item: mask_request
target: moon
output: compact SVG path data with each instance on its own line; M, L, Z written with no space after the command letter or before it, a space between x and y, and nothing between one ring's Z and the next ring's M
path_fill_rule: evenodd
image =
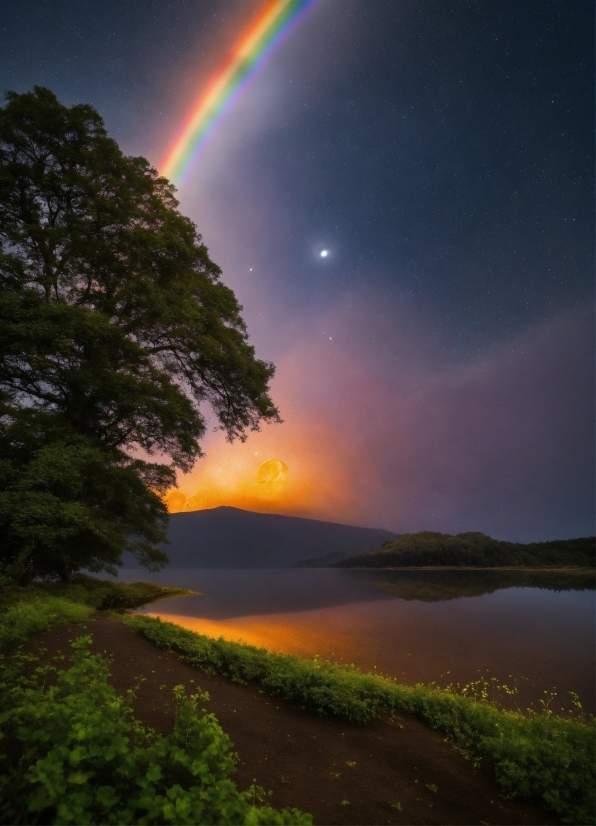
M257 479L260 484L270 484L283 481L286 479L289 471L288 467L283 461L273 458L263 462L259 467L257 471Z
M327 249L323 249L320 253L320 257L325 258L328 256L329 252Z
M183 510L187 503L187 498L181 491L173 490L166 495L165 499L168 510L171 513L179 512Z

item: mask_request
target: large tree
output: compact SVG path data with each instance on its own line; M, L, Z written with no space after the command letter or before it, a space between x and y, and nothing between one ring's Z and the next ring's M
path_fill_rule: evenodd
M268 389L274 366L256 359L234 293L224 285L193 222L179 213L173 187L141 157L126 157L106 132L100 115L89 105L63 106L48 89L37 87L30 94L7 93L0 123L0 565L22 579L41 574L67 576L82 567L97 570L119 564L123 550L131 550L145 564L158 564L166 558L155 544L165 539L166 511L159 496L175 482L175 469L188 470L201 453L200 441L206 427L205 401L229 439L242 438L264 420L280 420Z

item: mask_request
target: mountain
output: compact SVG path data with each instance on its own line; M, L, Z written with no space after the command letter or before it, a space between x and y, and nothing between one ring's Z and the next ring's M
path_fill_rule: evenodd
M284 515L256 513L231 507L220 507L212 509L181 513L171 515L168 533L171 544L165 548L170 558L171 568L288 568L305 558L333 554L334 561L377 547L395 536L390 531L352 526ZM137 567L137 563L128 555L124 567Z
M595 538L591 537L524 544L496 540L481 533L471 532L452 535L426 531L414 534L407 534L392 538L376 549L332 563L334 567L376 567L387 568L436 566L513 567L595 567Z

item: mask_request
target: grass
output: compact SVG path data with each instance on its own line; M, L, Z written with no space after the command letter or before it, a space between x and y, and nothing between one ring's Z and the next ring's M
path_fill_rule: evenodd
M125 586L84 581L71 586L18 588L5 588L0 596L0 649L10 652L0 657L0 822L20 824L248 824L312 824L311 816L296 809L276 810L266 804L266 792L255 785L241 793L231 778L236 760L230 741L215 718L199 705L209 697L205 694L186 695L182 686L175 687L176 725L171 735L162 738L132 716L133 691L119 697L110 684L108 659L89 653L90 636L73 641L73 665L65 669L54 664L41 666L36 656L24 653L19 646L29 637L57 625L88 620L97 604L111 609L132 602L136 605L142 594L164 596L165 589L144 584Z
M0 725L3 737L6 782L1 790L3 822L34 823L171 823L200 822L195 797L210 801L209 822L231 822L216 805L228 795L236 823L309 823L309 816L296 811L279 813L262 806L262 791L254 788L250 800L231 788L227 768L230 757L224 734L216 731L217 722L198 708L201 697L177 699L186 708L184 747L175 737L157 739L132 718L125 698L118 698L108 686L106 667L81 647L73 670L56 671L55 685L48 689L44 669L38 670L37 677L25 678L17 650L10 658L1 658L2 672ZM400 711L416 714L447 737L462 754L475 763L485 759L491 763L504 797L536 800L568 823L594 823L594 719L576 719L554 715L545 704L543 714L505 711L488 702L488 693L475 687L441 689L431 686L406 687L391 679L319 659L309 660L269 652L262 648L206 637L154 618L127 615L121 619L159 647L171 651L190 664L206 672L221 674L238 683L256 682L280 698L295 701L314 712L362 724L380 716ZM0 649L14 649L32 635L60 624L86 621L96 608L119 610L182 592L144 583L126 585L83 578L71 584L36 584L27 588L5 587L0 594ZM185 757L191 737L213 737L216 772L205 770L203 792L197 785L204 746L187 762ZM214 779L213 799L204 791ZM87 763L81 768L77 761L82 753Z
M25 641L30 635L48 630L55 625L86 621L96 609L122 612L159 599L196 593L185 589L140 582L124 584L80 575L70 583L48 582L35 582L28 586L22 587L5 583L0 589L0 651Z
M278 811L261 803L266 795L258 786L241 793L230 777L236 768L230 741L215 718L199 706L209 697L204 694L186 695L181 685L173 691L177 709L175 731L163 738L134 719L131 708L133 691L120 698L109 683L109 667L105 659L89 652L90 636L73 641L74 663L64 671L48 665L8 686L3 686L0 717L5 745L0 786L0 815L3 823L53 824L311 824L311 817L295 809ZM52 671L56 680L47 680Z
M13 604L27 602L46 597L58 597L99 610L110 610L120 612L138 607L151 602L176 596L191 595L197 593L191 590L169 586L162 586L152 583L139 582L128 584L98 579L88 576L80 575L68 583L54 582L35 582L25 587L7 585L0 590L0 610Z
M559 816L564 823L594 823L594 719L577 719L555 715L546 708L543 713L530 712L526 715L497 708L480 694L473 698L457 691L419 685L410 688L390 679L318 659L310 660L270 652L262 648L203 636L158 619L141 616L126 616L124 621L159 647L173 652L186 662L208 673L221 674L239 683L257 682L280 698L297 702L317 714L340 717L354 723L366 723L379 716L400 711L418 715L432 727L445 733L456 748L472 761L488 760L494 767L496 779L505 797L530 799L540 803Z
M31 635L48 630L53 626L75 622L82 622L89 618L94 610L89 606L73 602L67 599L49 596L37 596L27 601L18 602L8 607L0 617L0 650L5 650L23 642Z

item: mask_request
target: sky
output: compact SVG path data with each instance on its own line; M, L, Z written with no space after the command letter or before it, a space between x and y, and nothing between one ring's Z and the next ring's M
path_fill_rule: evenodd
M210 426L202 458L169 500L172 511L227 505L407 532L423 530L484 532L502 540L533 541L594 534L593 7L587 0L489 3L469 0L318 0L225 111L179 187L180 210L195 221L227 284L237 293L257 356L277 365L271 392L284 421L231 445ZM264 4L263 0L22 0L5 6L0 24L0 90L26 91L36 84L50 87L65 104L92 103L126 154L146 156L157 168L187 114Z

